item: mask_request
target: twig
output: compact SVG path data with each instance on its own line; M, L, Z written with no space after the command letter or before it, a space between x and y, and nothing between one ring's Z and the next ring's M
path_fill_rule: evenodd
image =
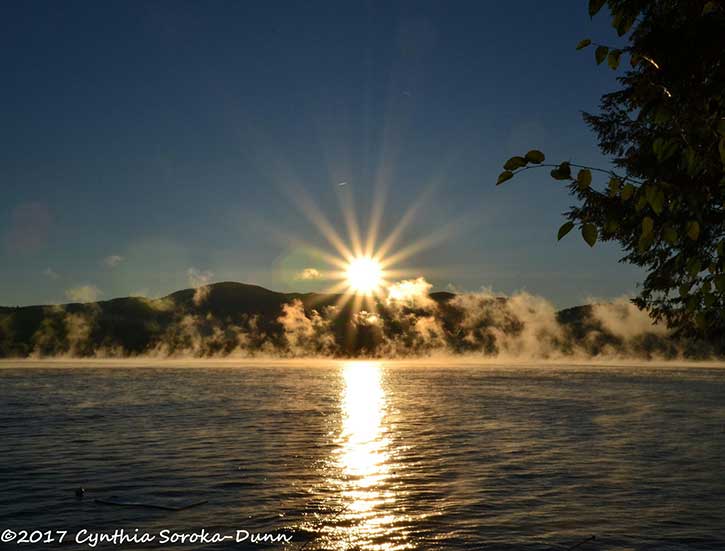
M586 169L606 174L621 180L624 182L629 181L638 185L645 183L631 176L622 176L611 170L604 169L585 165L581 165L572 163L568 163L570 167ZM526 166L519 169L514 172L514 176L526 170L547 167L554 168L558 168L560 164L543 163ZM571 180L575 180L575 178L571 178Z

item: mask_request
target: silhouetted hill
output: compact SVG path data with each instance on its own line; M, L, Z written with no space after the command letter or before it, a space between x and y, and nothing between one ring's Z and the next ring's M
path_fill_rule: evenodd
M279 293L258 286L231 282L222 282L194 289L184 289L158 299L129 297L91 303L19 307L0 307L0 357L52 356L57 355L89 356L162 355L189 354L199 356L242 354L355 356L360 355L391 356L425 354L436 351L486 354L511 353L547 356L551 354L618 354L673 356L684 352L694 356L709 354L717 347L700 343L686 343L649 332L624 337L608 330L605 322L594 315L591 305L561 310L551 319L534 308L514 308L506 299L438 292L410 303L377 303L372 312L354 311L351 300L342 306L341 295L313 293Z

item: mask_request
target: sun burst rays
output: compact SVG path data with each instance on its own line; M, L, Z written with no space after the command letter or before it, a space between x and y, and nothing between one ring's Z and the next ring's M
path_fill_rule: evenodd
M413 256L428 248L439 244L454 232L454 225L439 227L434 231L406 242L404 236L419 215L434 186L429 186L422 190L389 231L384 231L384 209L387 190L379 182L374 187L369 216L363 231L358 215L359 208L350 185L336 191L342 216L342 224L332 222L320 207L320 202L313 200L304 188L296 183L285 187L292 202L317 230L330 249L311 244L297 234L283 237L278 230L274 234L302 249L318 262L314 269L323 285L319 299L323 303L330 294L337 295L333 308L337 315L344 315L352 320L364 312L372 316L378 315L381 303L385 302L388 287L397 280L420 276L420 268L405 267L405 263Z

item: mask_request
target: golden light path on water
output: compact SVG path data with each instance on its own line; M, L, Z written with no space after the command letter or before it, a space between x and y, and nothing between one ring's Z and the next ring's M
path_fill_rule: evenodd
M396 512L396 493L391 487L392 452L389 428L386 423L388 408L383 382L383 368L380 362L356 362L344 362L341 367L343 382L341 397L342 422L335 462L339 475L331 482L339 486L339 495L343 509L330 535L336 549L352 549L390 551L413 548L396 525L405 519Z

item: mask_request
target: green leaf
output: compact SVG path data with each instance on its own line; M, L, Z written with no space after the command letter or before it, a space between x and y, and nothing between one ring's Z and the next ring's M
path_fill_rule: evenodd
M587 169L581 169L578 173L577 177L577 181L579 189L582 190L589 188L592 182L592 178L591 171Z
M611 23L612 27L618 30L621 25L622 25L623 13L620 11L614 11Z
M602 63L607 56L609 50L607 47L603 46L598 46L595 51L595 58L596 62L598 65Z
M697 276L702 270L701 262L697 259L693 259L688 263L687 268L688 274L693 278Z
M638 243L638 252L643 253L648 249L649 249L653 242L653 235L649 234L650 235L644 235L644 234L640 236Z
M725 275L719 275L714 278L714 283L717 290L722 293L725 293Z
M705 307L709 308L714 305L715 301L716 303L716 298L714 294L710 293L706 293L704 296L704 303Z
M717 131L721 136L725 137L725 118L721 118L718 122L716 127Z
M574 227L574 223L570 221L569 221L565 223L559 228L557 236L557 240L559 241L571 231Z
M679 287L679 293L680 297L685 298L689 294L690 286L691 285L686 284L684 284Z
M507 160L503 168L508 171L516 170L517 169L526 166L527 162L523 157L519 156L514 156Z
M557 180L567 180L571 179L571 170L569 162L562 162L557 168L553 169L550 173L552 177Z
M717 2L711 0L707 2L703 8L702 12L702 16L707 15L714 13L719 9L718 6Z
M677 150L679 146L678 141L674 139L671 139L666 141L661 137L654 140L652 147L653 151L659 162L663 162L670 158Z
M721 161L725 166L725 137L724 137L720 139L719 144L719 150Z
M611 177L608 183L608 187L610 196L615 196L620 191L622 182L617 177Z
M607 59L609 67L613 70L616 70L618 67L620 62L621 52L620 50L612 50L608 55Z
M525 158L528 162L536 164L542 163L545 159L544 153L538 150L530 150L525 154Z
M652 234L654 227L654 220L650 217L645 217L642 222L642 236L649 236Z
M641 194L638 199L635 205L635 209L638 213L639 212L646 206L648 202L647 198L645 194Z
M655 123L662 126L667 124L672 118L672 114L667 105L661 105L657 107L654 115L654 119Z
M694 241L698 239L700 234L700 224L696 221L692 221L687 224L686 233L689 238Z
M677 242L678 238L676 230L671 227L666 227L663 232L663 237L667 243L673 245Z
M512 171L506 170L499 175L496 185L499 185L512 178L514 173L510 172Z
M661 161L665 161L672 157L677 151L679 147L678 141L673 139L667 142L664 147L663 154Z
M665 197L664 193L660 190L652 192L648 199L650 205L655 213L659 215L662 213L664 205Z
M636 19L636 17L630 16L623 18L621 24L617 27L617 31L620 36L624 35L630 30Z
M687 172L689 176L693 177L697 175L701 170L701 164L694 149L690 145L685 150L683 154L683 159L685 163Z
M636 67L636 65L640 62L641 58L640 54L632 53L630 56L630 64L632 68Z
M580 50L584 48L585 48L591 44L591 40L589 39L583 39L577 44L576 49L576 50Z
M615 220L608 220L605 225L604 230L605 234L613 234L618 231L619 227L620 227L619 223Z
M592 17L598 13L604 4L605 4L606 0L589 0L588 8L590 17Z
M645 185L641 188L647 200L647 202L650 202L651 198L656 191L655 187L651 185Z
M582 236L585 241L590 247L594 246L597 240L598 234L597 230L594 224L590 223L585 223L582 228Z
M624 201L626 201L630 199L633 195L635 191L635 187L631 184L627 184L623 187L622 191L621 196Z
M629 15L622 11L619 11L614 14L612 21L612 26L616 29L619 36L623 36L631 27L635 20L635 17Z

